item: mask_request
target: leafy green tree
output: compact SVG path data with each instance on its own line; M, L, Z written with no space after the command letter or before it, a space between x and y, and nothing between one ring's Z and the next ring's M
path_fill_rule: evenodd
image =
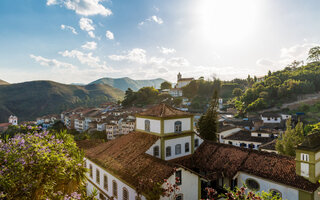
M194 80L189 83L189 84L182 88L183 93L183 97L184 96L190 99L194 98L198 92L199 85L197 81L195 80Z
M316 46L316 47L311 48L308 53L308 57L307 59L311 61L318 62L316 61L320 61L320 46Z
M42 131L36 127L26 127L30 131L26 134L16 133L14 137L8 141L0 140L0 162L4 167L0 168L0 191L2 191L4 198L9 200L13 199L24 200L31 199L38 200L47 199L60 200L68 198L71 199L88 199L85 195L84 185L86 169L83 164L84 160L84 153L78 149L72 137L64 132L54 132L50 133L46 131Z
M266 103L265 99L261 98L256 99L254 102L253 102L247 106L247 111L254 111L263 109L267 107L267 103Z
M235 97L240 97L242 95L243 91L239 88L235 88L232 92L232 95Z
M219 99L217 90L215 91L211 101L210 104L210 105L205 114L200 117L197 128L198 131L202 137L203 138L208 140L215 141L217 140L217 136L216 134L218 131L218 111L217 113L218 105L218 99Z
M161 90L167 89L171 89L172 88L172 84L170 82L166 81L162 83L161 84L160 86Z
M277 140L276 145L276 149L279 153L284 155L295 156L295 146L302 142L304 138L304 134L303 123L299 121L295 127L296 128L292 128L291 119L288 119L286 123L286 126L287 128L284 134Z

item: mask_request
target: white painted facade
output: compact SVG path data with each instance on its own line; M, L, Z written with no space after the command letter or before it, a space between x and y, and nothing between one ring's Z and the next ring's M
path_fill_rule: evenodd
M292 115L286 114L281 114L282 121L283 120L287 120L292 117L290 116Z
M172 119L164 120L164 134L173 133L175 132L175 122L180 121L181 121L182 127L181 126L182 130L181 129L182 133L184 131L192 131L191 128L191 117L187 118Z
M187 136L183 137L180 137L175 139L165 140L165 151L166 151L167 151L167 147L171 147L171 156L168 157L166 154L166 152L165 153L165 160L169 160L188 155L192 154L191 153L191 136ZM176 145L181 145L181 152L180 154L176 154L175 148L176 150ZM189 151L187 152L186 153L185 144L188 143L189 143Z
M154 156L154 147L158 146L159 148L159 156L156 157L160 158L161 156L161 152L162 154L161 150L161 146L160 139L156 141L155 144L154 144L145 152L148 154L152 156Z
M254 145L254 148L251 149L254 149L259 150L259 148L262 143L258 142L245 141L239 140L224 140L225 145L226 144L229 144L234 146L241 147L240 145L242 144L246 144L247 145L243 147L245 148L249 148L249 145L252 144Z
M252 179L258 182L260 187L258 192L260 192L264 191L268 192L273 189L275 189L281 193L282 197L282 199L293 200L299 200L299 190L295 188L282 184L278 183L268 180L255 176L243 172L239 172L238 181L238 185L239 187L243 186L243 183L245 183L247 179Z
M224 143L224 141L223 137L227 137L242 130L241 128L235 128L228 130L220 132L219 134L218 132L219 137L219 141L220 143Z
M263 120L263 123L281 123L281 117L280 116L276 117L265 117L261 115L261 120Z
M139 130L140 130L144 131L145 129L145 121L148 120L150 121L150 132L156 133L160 134L161 132L161 120L148 119L146 118L137 117L136 120L136 129Z
M256 137L271 137L273 134L274 137L278 137L278 134L265 133L251 132L251 136Z
M90 176L90 172L87 173L87 177L90 181L87 182L87 194L91 194L93 190L93 188L97 188L90 182L92 182L97 186L99 187L98 191L98 193L101 193L99 190L101 190L105 193L110 197L114 196L113 195L113 187L112 189L113 183L111 182L115 181L117 184L117 191L118 195L117 198L113 198L116 200L122 200L123 198L123 188L126 188L129 194L129 200L134 200L137 195L136 190L131 187L127 184L124 183L120 180L111 174L88 159L86 159L86 166L89 170L89 166L91 163L93 171L92 170L93 174L92 179ZM108 179L108 190L104 189L104 175L107 175ZM98 182L97 184L96 173L96 169L98 169L100 173L100 185ZM147 199L143 195L141 198L143 200ZM98 194L96 199L100 199Z
M18 125L18 120L17 116L15 116L11 115L8 120L10 124L11 123L13 125Z

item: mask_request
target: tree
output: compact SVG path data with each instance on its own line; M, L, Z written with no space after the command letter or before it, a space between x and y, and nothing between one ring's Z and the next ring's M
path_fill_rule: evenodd
M295 146L302 142L304 138L304 136L303 123L299 121L295 127L296 128L292 128L291 121L291 119L288 119L286 123L286 126L287 128L284 134L277 140L276 145L276 149L279 153L284 155L295 156Z
M217 113L218 105L218 93L216 89L214 92L214 94L210 103L210 105L205 114L201 116L199 120L197 129L200 134L202 137L203 138L208 140L215 141L217 140L217 136L216 134L218 131L218 111Z
M161 90L167 89L171 89L172 88L172 84L170 82L166 81L162 83L161 84L160 86Z
M242 95L243 91L239 88L235 88L232 92L232 95L235 97L240 97Z
M25 134L21 134L17 133L13 138L7 141L0 140L0 163L6 167L0 169L0 190L5 199L36 199L34 200L47 199L59 200L66 199L87 199L84 195L84 184L86 169L83 164L84 160L84 153L78 149L72 137L64 132L56 132L50 133L46 131L42 131L38 128L29 127L29 133Z
M308 53L308 57L307 59L311 61L318 62L316 61L320 61L320 46L316 46L316 47L311 48Z

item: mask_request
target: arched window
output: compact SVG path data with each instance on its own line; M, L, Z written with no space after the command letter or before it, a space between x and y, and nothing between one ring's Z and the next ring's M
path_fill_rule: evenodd
M100 183L100 172L97 168L96 170L96 181L99 185Z
M117 189L117 184L115 180L112 181L113 196L113 197L117 198L118 196L118 189L117 191L118 187Z
M123 188L123 200L129 200L129 195L128 191L124 186Z
M166 148L166 157L170 157L171 155L171 147L169 146L167 147Z
M194 147L197 148L199 145L199 139L195 139L194 143Z
M270 193L271 193L273 197L278 197L282 198L282 193L278 190L274 189L270 189Z
M93 169L92 164L89 164L89 173L91 178L93 178Z
M174 132L177 133L181 133L182 129L182 122L180 121L176 121L174 124L175 127Z
M260 185L259 184L256 180L249 178L250 179L246 179L245 183L246 185L250 190L257 191L260 189Z
M104 176L104 189L108 191L108 178L106 174Z
M185 143L185 152L189 152L190 150L189 143L187 143L189 142Z
M159 152L159 146L155 146L153 149L153 154L155 157L159 157L160 153Z
M145 131L150 132L150 121L149 120L145 120Z
M181 144L177 144L176 146L175 144L175 155L177 155L181 154Z

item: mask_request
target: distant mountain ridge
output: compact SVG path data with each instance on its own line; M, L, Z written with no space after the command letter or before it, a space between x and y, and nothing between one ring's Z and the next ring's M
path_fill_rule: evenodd
M5 81L0 79L0 85L9 85L9 83Z
M124 95L124 92L105 84L80 86L78 85L68 85L50 81L33 81L29 82L25 82L16 84L4 85L0 85L0 122L7 122L8 118L12 113L18 116L20 122L26 120L33 120L37 117L49 114L57 114L63 111L74 107L83 106L97 106L108 101L114 101L123 99Z
M152 86L158 89L159 89L162 82L166 81L166 80L161 78L146 80L134 80L130 78L126 77L120 78L111 78L105 77L107 78L102 78L92 82L87 85L96 84L106 84L119 89L123 91L125 91L129 88L130 88L135 91L139 90L140 88L145 87Z

